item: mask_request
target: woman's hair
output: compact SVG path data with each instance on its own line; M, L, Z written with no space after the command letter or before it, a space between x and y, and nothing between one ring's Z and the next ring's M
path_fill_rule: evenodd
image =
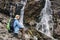
M16 15L15 18L21 17L20 16L20 15Z

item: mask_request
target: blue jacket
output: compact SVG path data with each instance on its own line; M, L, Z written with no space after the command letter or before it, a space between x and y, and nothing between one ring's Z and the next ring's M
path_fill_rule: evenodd
M13 27L14 25L14 33L18 33L20 28L21 28L20 22L16 19L15 19L14 23Z

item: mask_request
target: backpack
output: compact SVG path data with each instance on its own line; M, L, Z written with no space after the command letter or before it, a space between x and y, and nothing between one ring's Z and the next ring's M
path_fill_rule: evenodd
M8 31L9 29L10 31L10 23L11 19L9 19L6 27Z
M13 27L15 19L10 19L8 23L7 22L7 26L8 32L13 32L14 31L14 27Z

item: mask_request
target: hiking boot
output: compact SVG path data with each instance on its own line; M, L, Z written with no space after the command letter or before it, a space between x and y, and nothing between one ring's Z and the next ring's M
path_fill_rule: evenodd
M13 37L17 37L19 35L16 33L14 33Z
M9 33L13 33L13 31L9 30L8 31Z
M20 39L21 38L19 38L17 33L14 33L13 37Z

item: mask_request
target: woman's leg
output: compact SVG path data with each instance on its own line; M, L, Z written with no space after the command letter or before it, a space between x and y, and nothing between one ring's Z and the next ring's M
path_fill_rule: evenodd
M19 29L20 28L16 27L14 29L14 37L18 37Z

